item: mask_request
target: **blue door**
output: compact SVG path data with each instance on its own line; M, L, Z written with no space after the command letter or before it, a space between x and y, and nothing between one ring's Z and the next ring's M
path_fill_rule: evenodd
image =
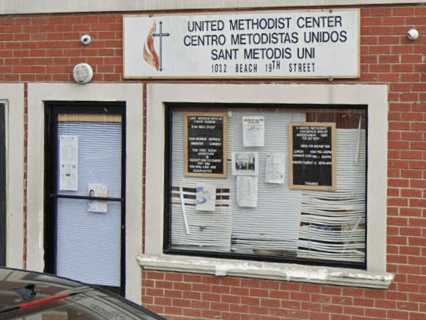
M52 234L47 242L48 250L48 268L58 275L92 284L122 289L124 280L123 266L124 246L124 145L124 107L114 104L82 103L67 105L48 104L50 127L50 149L47 155L50 159L50 173L48 177L50 191L47 212L50 225L48 229Z

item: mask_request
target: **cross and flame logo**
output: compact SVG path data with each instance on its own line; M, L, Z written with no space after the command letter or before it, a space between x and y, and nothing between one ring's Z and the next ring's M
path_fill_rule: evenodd
M143 60L153 67L158 71L162 71L162 57L163 41L163 37L170 36L170 33L166 33L162 31L162 22L159 22L159 30L160 31L156 32L156 23L154 22L148 32L148 34L144 44L143 53ZM154 41L155 37L159 37L159 53L157 52Z
M156 24L154 22L148 33L148 35L145 42L143 50L143 57L146 62L152 66L157 70L159 70L160 65L159 60L159 56L155 48L154 43L154 38L153 34L154 34L156 28Z

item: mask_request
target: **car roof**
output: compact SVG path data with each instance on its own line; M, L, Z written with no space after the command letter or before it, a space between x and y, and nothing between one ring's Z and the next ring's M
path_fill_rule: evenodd
M6 268L0 268L0 310L6 307L16 305L30 299L30 295L35 293L36 295L45 297L57 295L64 292L86 287L84 285L78 282L42 273Z
M81 319L80 315L84 314L84 319L104 320L115 319L128 319L163 320L166 319L150 311L142 306L135 304L117 295L105 291L100 288L94 287L75 281L43 273L4 268L0 268L0 319L17 319L21 320L32 314L41 316L61 313L69 315L65 318L70 320Z

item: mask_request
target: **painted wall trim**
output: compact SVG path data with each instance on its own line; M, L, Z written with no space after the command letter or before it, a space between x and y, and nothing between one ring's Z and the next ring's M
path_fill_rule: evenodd
M2 83L0 86L0 102L6 105L5 111L6 131L6 231L6 239L7 243L6 254L6 264L8 267L23 268L24 238L24 159L24 84L8 84Z
M327 6L355 6L366 5L417 4L425 4L426 0L419 0L415 1L409 0L308 0L304 1L296 0L289 0L285 1L277 0L217 0L213 1L197 0L149 0L145 1L129 0L95 0L87 1L57 0L40 0L36 1L20 0L11 1L9 0L0 0L0 14L28 14L51 13L90 12L138 11L175 10L206 9L232 9L255 8L277 8L298 7Z
M44 245L43 241L44 209L44 138L45 122L44 115L44 101L54 100L59 101L126 101L126 106L126 248L126 298L139 303L141 299L141 273L136 258L142 251L142 210L143 206L142 195L143 142L142 138L143 128L143 89L141 84L129 84L117 83L80 85L76 84L48 83L30 83L28 87L28 181L27 205L28 209L27 238L32 240L27 243L27 268L31 270L42 271L44 267Z

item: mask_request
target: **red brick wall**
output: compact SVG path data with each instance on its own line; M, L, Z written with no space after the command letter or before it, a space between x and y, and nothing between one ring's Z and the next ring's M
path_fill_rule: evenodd
M72 77L72 69L75 64L86 61L94 67L95 74L94 81L118 81L122 79L122 16L114 14L76 14L73 15L8 16L0 17L0 81L70 81ZM85 33L90 33L93 38L92 45L85 47L80 42L80 36Z
M292 282L230 277L218 277L206 275L154 272L156 271L144 272L144 303L152 309L160 313L172 315L174 319L227 319L231 320L252 319L272 320L285 319L341 320L382 319L421 319L409 317L407 310L418 312L417 304L404 301L396 301L400 293L393 289L388 291L380 290L366 290L358 288L331 286Z
M143 297L145 305L173 319L257 319L262 320L285 319L338 320L388 319L417 320L426 319L426 82L426 6L370 6L361 9L361 80L335 81L333 83L382 83L389 85L389 155L388 216L388 271L396 273L396 279L388 290L380 290L306 284L292 282L263 280L176 273L143 272ZM95 75L94 81L122 81L122 16L118 14L77 14L73 15L0 16L0 81L71 81L71 71L74 64L87 61L94 67ZM421 34L419 40L412 42L405 37L410 26L416 26ZM90 33L93 37L92 45L85 47L80 44L79 39L82 33Z

